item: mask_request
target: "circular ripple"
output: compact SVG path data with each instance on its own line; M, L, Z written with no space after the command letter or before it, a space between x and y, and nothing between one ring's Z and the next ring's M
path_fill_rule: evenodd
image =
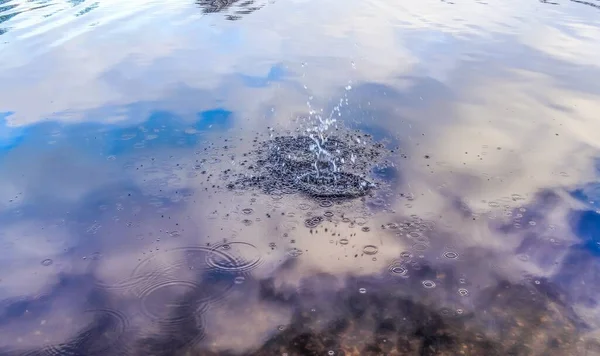
M436 287L436 283L430 280L425 280L421 282L423 283L422 284L425 288L430 289L434 288Z
M404 267L402 263L399 262L395 262L391 264L388 269L391 274L400 276L404 276L408 274L408 270Z
M339 243L342 245L347 245L349 242L349 240L345 238L343 238L339 240Z
M53 260L51 259L45 259L41 261L41 264L44 266L49 266L53 264Z
M207 264L212 267L223 271L232 272L247 272L252 270L259 266L262 262L262 257L260 251L252 244L244 242L231 242L215 246L206 257Z
M323 217L319 216L316 216L306 219L304 223L307 228L315 228L321 224L324 220Z
M455 259L459 257L458 253L451 251L446 251L445 253L444 251L443 257L447 258L448 259Z
M373 245L367 245L363 247L363 253L367 255L374 255L378 253L378 247L377 247Z
M154 285L168 281L185 280L193 282L197 281L199 275L214 268L209 265L207 260L209 255L214 256L218 254L218 259L222 261L228 260L232 264L236 263L234 259L225 253L227 251L216 251L202 247L181 247L168 250L161 251L148 257L140 262L133 270L128 278L115 283L109 283L97 280L95 281L96 285L106 289L114 289L130 291L137 295Z
M129 327L129 320L124 314L116 310L108 309L87 310L85 314L93 314L92 322L83 329L73 338L67 342L60 344L47 346L37 351L29 352L23 355L50 356L72 356L87 355L92 356L114 354L127 354L125 336Z
M334 215L335 214L331 211L325 211L323 215L328 218L332 218Z
M246 208L242 210L242 213L245 215L249 215L253 213L255 211L251 208Z
M320 200L319 201L319 206L325 208L332 207L334 204L334 202L330 200L326 199L322 199Z
M298 208L301 210L308 210L312 207L310 205L305 203L302 203L298 205Z
M201 285L193 282L185 281L170 281L155 285L142 292L141 300L142 310L144 314L152 320L161 322L175 324L185 320L190 316L186 313L181 311L192 312L201 305L201 303L206 302L205 298L198 299L194 298L186 298L195 294L201 289Z

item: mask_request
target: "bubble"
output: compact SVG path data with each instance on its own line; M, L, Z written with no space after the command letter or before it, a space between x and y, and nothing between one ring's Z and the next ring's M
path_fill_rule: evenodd
M304 223L307 228L315 228L320 225L323 221L324 220L323 217L319 216L316 216L306 219Z
M455 259L459 257L458 253L451 251L445 251L443 255L444 257L450 259Z
M51 259L45 259L41 261L41 265L45 266L49 266L53 264L53 260Z
M359 293L364 294L367 292L366 288L360 288L359 291Z
M345 238L343 238L339 240L339 243L342 245L347 245L349 242L349 240Z
M252 244L245 242L231 242L215 246L206 257L206 263L210 266L224 271L235 272L247 272L252 270L259 266L262 262L262 257L260 251ZM224 257L224 253L226 250L226 257Z
M367 255L374 255L378 253L378 247L377 247L374 245L367 245L363 247L363 253Z
M467 289L463 288L459 288L458 290L458 294L461 296L468 296L469 293Z
M251 208L246 208L242 210L242 213L245 215L249 215L253 213L255 211Z
M423 283L422 284L425 288L430 289L434 288L436 287L436 283L430 280L425 280L421 282Z

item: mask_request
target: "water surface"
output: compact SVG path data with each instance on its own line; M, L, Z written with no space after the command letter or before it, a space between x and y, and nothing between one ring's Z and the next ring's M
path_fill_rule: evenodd
M600 1L594 0L521 1L437 0L411 1L133 1L89 0L0 1L0 355L600 355L600 273L599 156L600 150ZM378 187L362 197L316 198L301 189L264 189L264 185L231 189L230 183L261 157L255 150L279 137L303 135L319 115L337 118L338 131L331 131L355 146L378 147L382 160L371 160L365 177Z

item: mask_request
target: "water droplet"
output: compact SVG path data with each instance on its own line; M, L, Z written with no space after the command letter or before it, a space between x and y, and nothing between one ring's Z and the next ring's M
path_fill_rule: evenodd
M246 215L249 215L253 213L255 211L251 208L246 208L242 210L242 213Z
M370 230L370 228L366 226L365 226L360 229L364 232L369 232Z
M345 238L341 238L343 239L340 239L339 243L342 245L347 245L349 242L349 240Z
M360 288L359 291L359 293L364 294L367 292L366 288Z
M40 263L44 266L49 266L53 264L53 260L51 259L45 259Z
M468 296L469 293L467 289L463 288L459 288L458 290L458 294L461 296Z
M283 325L279 325L278 328L279 331L283 331L285 328L285 326Z
M376 246L372 245L367 245L363 247L363 253L367 255L372 255L377 254L378 250L378 249Z
M335 353L333 350L329 350L328 352L328 356L332 356L336 354Z
M236 278L235 276L234 283L237 284L241 284L245 282L245 277L243 276L237 276Z
M436 286L435 282L434 282L430 280L424 280L423 282L422 280L422 284L425 288L429 289L437 287Z

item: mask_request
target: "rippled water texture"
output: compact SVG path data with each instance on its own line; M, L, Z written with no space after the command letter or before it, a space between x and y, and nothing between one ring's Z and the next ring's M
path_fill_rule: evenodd
M57 356L258 355L270 356L355 355L598 356L600 347L600 0L555 0L360 0L220 1L0 0L0 355ZM318 151L312 148L315 133L328 135Z

